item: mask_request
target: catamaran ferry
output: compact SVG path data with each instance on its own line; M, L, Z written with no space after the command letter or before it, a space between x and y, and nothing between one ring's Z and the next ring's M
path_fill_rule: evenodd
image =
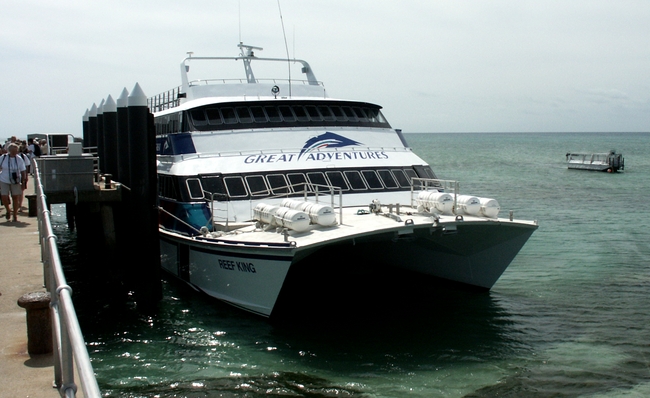
M383 264L489 290L537 228L537 222L497 217L500 210L497 200L460 193L458 182L439 180L428 164L412 152L400 130L392 128L377 104L330 98L306 60L256 57L255 52L263 49L239 43L239 57L197 57L190 53L180 64L182 86L149 99L157 134L160 245L162 268L213 297L262 316L272 316L279 298L296 282L308 287L318 279L308 272L324 261L340 267ZM190 80L189 73L197 66L230 64L239 61L246 77L238 79L212 78ZM280 79L258 79L252 68L268 64L286 68L297 64L305 78L299 80L291 77ZM328 272L328 267L321 267L318 272Z

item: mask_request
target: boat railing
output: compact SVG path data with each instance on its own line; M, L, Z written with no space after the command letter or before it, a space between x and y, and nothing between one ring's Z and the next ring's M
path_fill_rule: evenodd
M229 218L228 205L225 209L215 209L214 205L215 203L215 198L220 198L225 199L227 202L229 198L228 194L218 193L214 193L204 190L203 191L204 199L209 202L210 206L211 222L214 226L216 220L224 220L227 228L229 222ZM217 211L225 213L225 217L218 217L216 214Z
M180 105L181 98L186 98L186 93L181 93L181 86L179 86L148 98L148 106L151 112L158 112L176 107ZM188 82L190 87L205 85L228 84L248 84L247 80L243 78L235 78L233 79L199 79ZM255 83L262 84L272 84L313 85L310 81L306 80L282 79L266 78L268 79L255 79ZM324 83L318 80L317 85L324 88Z
M339 223L342 223L343 215L342 217L343 200L342 189L331 185L316 184L307 182L296 183L272 188L276 192L281 192L270 196L266 196L268 191L260 191L252 192L249 201L250 213L252 218L254 206L261 200L276 200L286 198L295 197L298 195L302 195L304 201L309 201L311 198L315 203L319 203L324 196L331 196L329 201L331 208L339 210ZM212 223L214 224L216 220L223 218L215 214L219 211L226 213L225 220L225 226L228 227L229 220L228 211L228 206L224 209L215 208L215 202L229 202L230 198L227 194L219 193L214 193L204 190L204 200L209 201ZM256 199L255 197L264 195L264 198Z
M219 84L249 84L247 79L241 78L235 78L231 79L199 79L190 81L189 84L190 87L202 85ZM255 83L262 84L283 84L281 83L290 84L288 83L294 84L313 85L307 80L282 79L268 78L262 79L255 79ZM324 83L318 80L318 86L324 87Z
M608 153L567 153L566 157L568 162L592 163L597 162L607 164L610 158L614 156L619 156L621 155L614 152L610 152Z
M459 193L460 185L458 181L454 180L448 180L425 178L413 177L411 180L411 207L417 207L416 198L420 191L427 191L430 189L434 189L440 192L452 194L454 198L454 204L453 208L457 209L457 197Z
M74 379L74 363L76 367L84 397L89 398L102 397L100 392L71 297L72 291L66 280L59 255L56 238L50 219L51 214L46 199L38 168L38 160L33 165L35 173L35 183L37 198L38 227L41 246L41 253L44 270L45 286L51 296L51 306L54 355L54 367L55 385L62 397L76 397L77 388Z
M176 107L180 104L180 98L183 98L183 94L181 94L181 85L172 89L159 94L152 97L148 98L148 106L151 112L158 112L163 110L170 109Z
M285 186L273 189L276 191L286 190L288 192L285 192L264 198L267 199L281 199L302 194L304 201L309 201L310 197L312 197L315 203L319 203L320 197L330 196L330 206L339 212L339 224L343 224L343 216L342 212L343 204L343 190L339 187L328 184L319 184L304 182L295 184L289 184ZM251 216L253 213L253 201L252 197L256 194L254 191L251 196L250 205ZM338 204L336 199L338 196ZM260 195L262 192L258 192Z

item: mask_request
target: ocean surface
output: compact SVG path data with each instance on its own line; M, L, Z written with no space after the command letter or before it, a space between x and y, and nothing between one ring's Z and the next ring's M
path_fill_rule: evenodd
M203 296L173 279L163 279L163 298L156 311L144 313L133 303L118 304L98 299L102 289L86 277L104 273L77 253L75 233L67 229L62 207L55 208L56 228L80 320L101 390L109 397L569 397L650 397L650 133L498 133L469 134L406 134L410 147L430 164L439 178L459 180L462 192L498 199L504 217L512 209L516 218L539 220L539 228L490 292L469 292L396 277L394 290L388 283L380 298L333 290L332 309L321 316L299 314L293 322L273 323ZM613 148L625 155L625 172L614 174L568 170L563 160L568 151L604 152Z

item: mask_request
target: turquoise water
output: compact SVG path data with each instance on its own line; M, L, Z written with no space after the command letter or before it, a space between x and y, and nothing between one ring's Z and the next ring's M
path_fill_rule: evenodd
M393 280L402 288L389 289L375 301L365 300L335 301L335 310L322 317L297 316L294 323L273 324L200 295L173 280L164 280L163 295L158 311L145 316L132 305L88 304L95 289L73 285L82 325L101 390L111 397L251 397L264 396L299 397L493 397L605 397L650 396L650 134L412 134L406 136L414 151L430 163L439 178L460 180L462 192L499 199L503 213L513 209L516 218L537 219L541 225L490 293L465 292L428 285L420 280ZM611 148L625 154L626 172L615 174L568 170L563 161L567 151L605 152ZM68 280L86 274L72 266ZM56 227L62 235L75 236L62 224ZM335 296L360 297L334 291Z

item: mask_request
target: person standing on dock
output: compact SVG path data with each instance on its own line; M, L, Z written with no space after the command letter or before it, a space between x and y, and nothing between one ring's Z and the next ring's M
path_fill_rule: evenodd
M32 163L30 159L28 151L26 146L26 142L23 141L23 144L19 148L18 156L22 158L25 164L26 172L22 181L22 192L20 196L19 209L22 210L23 206L24 196L24 192L27 188L30 173L31 163Z
M48 147L47 142L45 139L41 139L39 143L41 155L48 155Z
M14 143L10 143L7 147L8 153L0 156L0 191L2 203L5 207L7 212L5 216L8 221L11 213L10 204L13 204L13 221L16 222L26 178L26 168L22 157L18 156L18 146Z

